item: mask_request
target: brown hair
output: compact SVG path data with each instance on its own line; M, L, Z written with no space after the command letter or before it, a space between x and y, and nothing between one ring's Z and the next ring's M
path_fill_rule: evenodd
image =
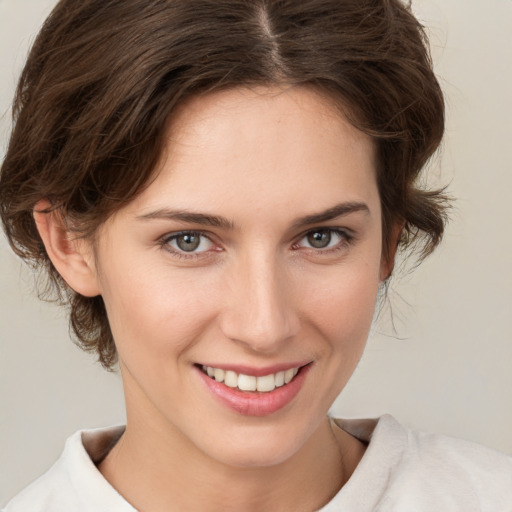
M55 209L59 209L81 235L89 237L106 218L134 198L149 183L161 152L166 125L175 107L187 97L225 88L278 83L310 85L339 100L352 123L375 139L378 158L377 176L383 212L384 252L388 251L390 227L403 222L402 249L416 244L422 257L430 253L441 240L445 219L445 198L441 192L421 190L416 184L419 173L441 142L444 126L444 106L442 93L433 72L425 33L409 9L398 0L61 0L48 18L34 44L20 79L13 109L15 123L0 177L0 211L6 235L17 254L48 272L50 287L70 309L70 322L79 344L86 350L96 351L103 366L112 368L117 356L102 297L85 298L67 287L48 258L33 219L33 206L43 198L49 199Z

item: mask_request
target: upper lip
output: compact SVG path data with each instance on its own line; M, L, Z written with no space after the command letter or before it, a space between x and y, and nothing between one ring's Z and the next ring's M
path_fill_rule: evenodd
M224 363L219 364L213 363L200 363L199 366L211 367L221 369L225 371L232 371L238 374L241 374L253 376L263 376L273 374L293 368L300 368L312 362L312 361L301 362L279 363L263 367L255 367L247 365L224 364Z

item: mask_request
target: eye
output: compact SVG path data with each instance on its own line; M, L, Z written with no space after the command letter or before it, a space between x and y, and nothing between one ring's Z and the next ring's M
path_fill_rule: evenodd
M203 234L199 232L194 232L183 232L174 234L166 237L163 241L172 251L180 253L202 253L211 250L214 246L213 242Z
M312 230L305 234L299 241L297 245L301 247L311 248L320 250L325 249L334 249L344 242L349 241L350 237L344 231L336 229L326 228Z

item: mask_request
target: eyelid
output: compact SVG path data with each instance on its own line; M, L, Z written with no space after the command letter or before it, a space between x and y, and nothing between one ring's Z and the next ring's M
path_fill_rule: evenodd
M314 251L320 253L327 253L331 251L335 251L345 244L348 244L354 241L355 235L353 231L347 228L343 228L334 226L320 226L313 228L311 228L303 232L295 238L295 242L293 243L292 248L295 248L301 240L305 238L309 234L321 231L328 231L340 236L342 239L339 243L332 247L323 248L305 247L296 247L302 249Z
M210 233L202 230L184 229L178 231L166 233L166 234L158 238L157 243L164 249L173 255L182 258L191 259L204 257L213 252L218 252L221 250L218 243L214 240L214 236ZM213 245L213 249L210 249L202 251L192 251L188 252L170 246L170 242L181 236L190 234L206 238Z
M223 250L213 233L203 230L187 229L183 229L178 231L169 232L158 238L158 244L163 248L176 257L186 259L202 258L209 256L214 252L220 252ZM296 250L301 249L326 254L334 252L347 245L353 242L355 238L355 233L349 228L333 226L317 226L319 227L310 228L295 237L292 248ZM192 234L206 238L215 246L211 249L197 252L193 251L188 252L173 248L168 243L178 237L187 234ZM298 246L299 242L309 234L318 231L328 231L340 236L342 238L335 246L325 248L303 247Z
M307 235L319 231L328 231L340 234L347 237L347 238L351 238L355 236L354 231L348 228L335 226L317 226L303 231L299 235L295 237L296 240L300 240Z
M189 234L198 235L207 238L213 242L211 243L216 243L214 240L214 235L210 232L198 229L181 229L177 231L172 231L165 234L159 237L158 240L163 241L167 241L176 238L180 236Z

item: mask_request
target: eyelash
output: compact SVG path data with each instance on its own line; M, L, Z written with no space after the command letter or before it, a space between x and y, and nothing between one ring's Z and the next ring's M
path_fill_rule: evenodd
M340 237L340 241L332 247L325 248L305 247L306 250L314 251L315 254L326 255L330 255L344 249L354 241L354 235L344 229L328 227L322 227L309 230L298 237L297 241L291 248L298 250L301 248L298 244L309 235L322 232L327 232L331 237L335 235Z
M344 249L354 241L354 235L343 229L327 227L322 227L311 229L298 236L296 241L292 246L292 250L301 250L299 243L309 235L321 232L328 232L330 236L335 235L340 237L341 239L334 247L324 248L304 247L304 249L323 255L332 254ZM192 251L188 252L179 249L175 249L170 246L171 242L176 240L180 237L188 235L206 238L209 242L215 246L215 243L209 235L200 231L181 231L163 236L162 238L158 240L159 245L175 257L188 260L202 258L209 256L211 252L221 252L222 248L213 251L207 250L198 252Z
M190 252L172 248L169 244L173 241L176 240L180 237L188 235L191 236L195 236L207 239L211 244L215 245L215 242L206 233L199 231L182 231L166 235L159 240L159 245L175 257L188 260L202 258L208 255L212 251Z

